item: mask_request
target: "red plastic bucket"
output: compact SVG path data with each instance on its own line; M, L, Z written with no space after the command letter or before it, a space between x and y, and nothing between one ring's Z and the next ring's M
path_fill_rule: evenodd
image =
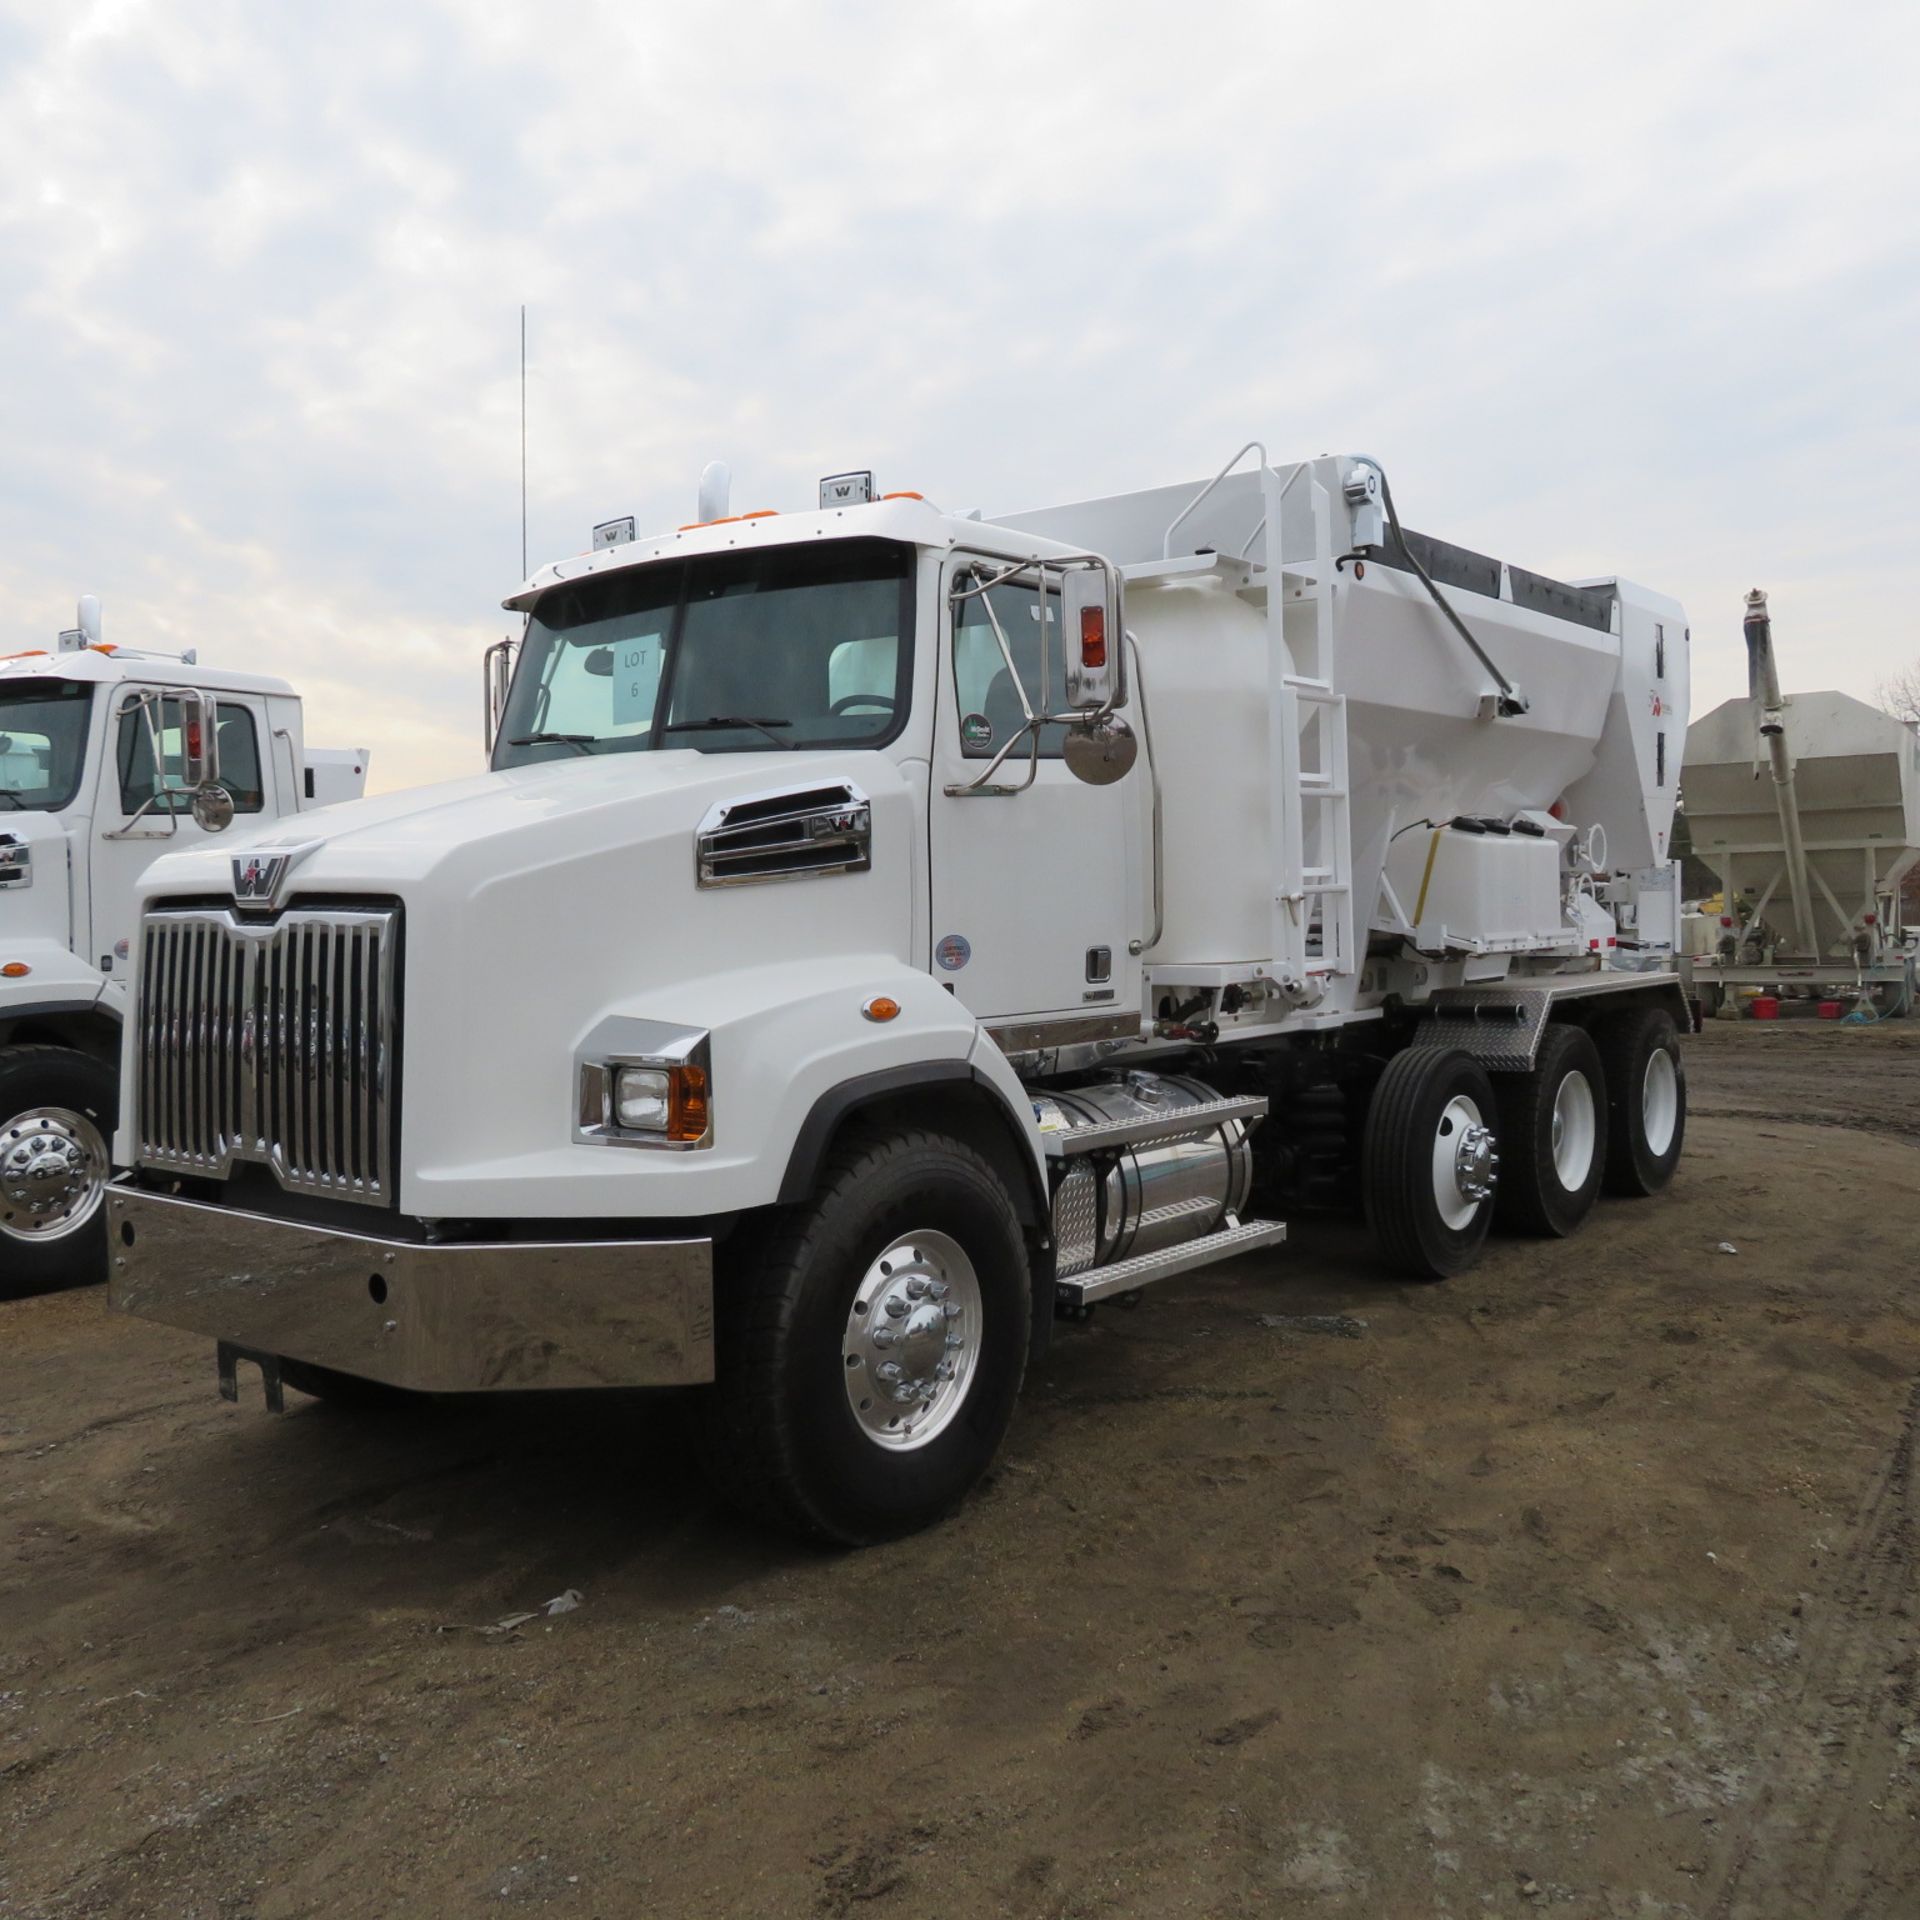
M1778 1020L1780 1011L1780 1002L1777 997L1769 995L1757 995L1749 1003L1751 1017L1757 1020Z

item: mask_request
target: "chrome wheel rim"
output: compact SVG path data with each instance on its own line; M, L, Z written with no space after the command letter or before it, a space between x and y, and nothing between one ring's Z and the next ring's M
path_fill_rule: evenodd
M1591 1172L1597 1141L1597 1104L1591 1083L1583 1072L1572 1071L1564 1075L1556 1091L1552 1113L1552 1155L1556 1178L1568 1193L1579 1193Z
M1671 1146L1678 1126L1679 1110L1679 1086L1677 1069L1671 1052L1665 1047L1656 1047L1649 1057L1643 1079L1642 1102L1643 1132L1648 1149L1656 1157L1664 1155Z
M0 1236L32 1244L47 1243L80 1231L99 1209L106 1184L108 1156L104 1138L91 1119L81 1113L55 1106L22 1112L0 1126Z
M1492 1131L1487 1127L1477 1103L1463 1094L1449 1100L1438 1121L1432 1147L1431 1172L1434 1200L1443 1223L1456 1232L1468 1226L1480 1206L1492 1195L1497 1176L1498 1156Z
M958 1243L944 1233L925 1231L899 1236L873 1260L855 1293L843 1341L842 1365L848 1405L866 1438L891 1450L914 1450L930 1444L958 1415L974 1382L984 1324L981 1288L973 1264Z

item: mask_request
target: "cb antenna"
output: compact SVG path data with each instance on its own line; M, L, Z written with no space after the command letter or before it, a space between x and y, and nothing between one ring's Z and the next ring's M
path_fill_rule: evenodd
M527 577L528 540L527 535L527 308L523 302L520 309L520 465L522 580Z

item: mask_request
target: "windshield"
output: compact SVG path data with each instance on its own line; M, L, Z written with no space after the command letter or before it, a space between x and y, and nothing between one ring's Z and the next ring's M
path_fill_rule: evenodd
M80 784L94 690L89 683L57 680L24 680L0 683L0 810L60 810L71 801Z
M584 754L692 747L703 752L764 752L786 748L873 747L894 739L906 720L911 670L915 549L894 541L846 540L657 564L550 588L532 610L494 752L496 768Z

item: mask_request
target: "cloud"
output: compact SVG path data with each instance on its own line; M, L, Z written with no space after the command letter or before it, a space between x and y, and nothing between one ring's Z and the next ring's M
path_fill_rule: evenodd
M1920 145L1901 79L1920 50L1920 17L1904 6L1409 7L1087 6L564 8L344 4L307 12L124 0L58 16L22 5L0 15L1 633L37 643L92 589L120 638L163 637L288 674L310 697L310 737L372 744L383 785L476 765L477 662L520 571L518 306L530 307L530 558L578 550L594 520L630 510L648 527L686 517L701 464L728 457L741 506L804 504L819 473L860 464L951 503L1009 509L1206 473L1253 432L1284 453L1361 447L1386 459L1410 521L1548 571L1631 574L1689 603L1699 708L1741 687L1740 592L1769 585L1789 678L1861 692L1920 650L1909 614L1920 280L1907 202Z

